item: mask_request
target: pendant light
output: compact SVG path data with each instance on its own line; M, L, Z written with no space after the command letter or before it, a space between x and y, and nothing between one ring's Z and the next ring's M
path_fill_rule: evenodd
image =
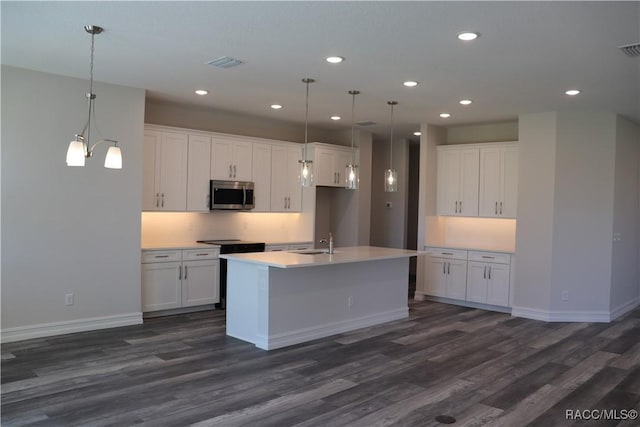
M91 35L90 77L89 92L85 93L88 101L88 119L81 133L75 135L75 140L71 141L68 148L66 158L66 162L68 166L85 166L85 159L92 157L93 151L97 145L103 142L113 143L114 145L110 147L107 152L104 164L104 168L117 169L122 169L122 158L120 149L117 145L117 141L109 139L103 139L90 146L91 126L91 120L96 121L94 103L96 96L93 92L94 43L95 35L103 33L103 28L95 25L88 25L84 27L85 31ZM99 133L96 126L97 133Z
M389 165L389 169L385 173L385 192L397 192L397 173L395 169L393 169L393 116L394 106L399 103L395 101L388 101L387 104L391 106L390 125L390 140L389 159L390 157Z
M313 183L313 162L307 158L308 134L308 123L309 101L309 84L315 82L315 80L311 78L305 78L301 81L306 84L306 101L305 124L303 159L299 161L300 165L299 176L299 181L302 187L310 187Z
M345 188L354 190L357 189L359 181L358 169L358 165L356 164L354 143L355 127L355 96L359 94L360 92L356 90L351 90L347 92L352 95L352 116L351 139L351 150L352 158L350 164L346 165L345 176Z

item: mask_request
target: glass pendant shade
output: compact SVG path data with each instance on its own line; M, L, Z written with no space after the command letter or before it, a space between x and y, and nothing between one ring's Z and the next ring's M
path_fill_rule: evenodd
M392 169L388 169L385 173L385 192L396 192L397 190L397 174L396 170Z
M79 140L75 140L70 142L67 152L66 158L66 162L68 166L85 166L85 146L83 142Z
M308 160L299 160L300 167L299 174L299 182L303 187L307 187L312 186L313 182L313 166L312 161Z
M104 167L112 169L122 169L122 157L120 148L116 146L111 146L108 150L105 158Z
M358 166L354 164L350 164L346 166L345 173L345 188L354 190L358 188L359 179L358 170Z

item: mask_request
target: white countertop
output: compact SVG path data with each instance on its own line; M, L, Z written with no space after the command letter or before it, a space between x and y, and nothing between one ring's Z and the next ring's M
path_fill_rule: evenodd
M193 242L179 242L151 243L146 243L146 242L141 245L141 249L144 251L157 250L169 250L192 249L210 249L215 248L220 246L215 245Z
M390 259L405 258L413 256L426 254L426 252L420 251L398 249L368 246L361 246L357 247L341 247L335 248L334 254L323 253L321 254L304 254L300 252L292 251L265 252L240 254L228 254L220 255L220 258L225 258L230 260L263 265L280 268L295 268L360 262Z

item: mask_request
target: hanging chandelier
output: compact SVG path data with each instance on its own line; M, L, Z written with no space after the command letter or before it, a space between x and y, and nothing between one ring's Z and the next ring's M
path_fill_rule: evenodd
M356 163L354 143L355 135L355 98L360 92L356 90L351 90L347 92L352 96L352 115L351 138L351 152L352 158L350 164L346 165L345 174L345 188L354 190L358 188L359 179L358 170L358 166Z
M94 104L96 96L93 92L94 45L95 35L99 34L103 32L103 28L95 25L88 25L84 27L85 31L91 35L91 51L90 62L89 91L85 94L88 101L88 117L83 129L80 133L75 135L75 139L70 142L67 152L66 159L67 166L85 166L85 159L92 157L95 147L103 142L115 144L110 147L107 152L104 164L104 168L117 169L122 169L122 157L120 148L117 145L117 141L109 139L102 139L92 145L90 143L92 118L95 126L95 109ZM100 134L97 128L96 126L96 132Z
M309 187L313 185L313 164L311 160L308 160L307 154L308 140L308 124L309 102L309 84L315 82L315 80L311 78L305 78L301 81L306 84L306 101L305 124L304 141L303 156L303 160L300 160L299 181L302 187Z
M395 101L388 101L387 104L391 106L390 123L390 134L389 163L389 169L386 170L385 175L385 192L397 192L397 171L393 167L393 116L394 106L399 103Z

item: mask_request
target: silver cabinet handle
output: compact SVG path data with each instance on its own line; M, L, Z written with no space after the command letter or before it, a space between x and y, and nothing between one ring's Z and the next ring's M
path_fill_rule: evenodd
M483 278L486 279L487 268L486 264L484 267L484 271Z
M184 278L186 281L187 277L187 273L188 269L187 271L188 267L186 266L184 266Z
M450 262L447 262L447 274L450 274Z
M453 256L453 253L445 252L441 252L442 255L446 255Z
M503 203L501 200L500 205L500 215L504 214L503 213Z
M162 198L161 203L161 207L164 207L165 203L165 195L166 194L162 193L161 198Z
M455 201L455 213L458 213L458 201Z
M291 207L290 197L287 197L287 208L290 209Z
M498 213L498 203L496 200L495 205L495 215L499 214Z
M443 262L443 274L446 274L446 262Z
M493 256L487 256L483 255L482 258L485 259L495 259L495 257Z
M178 275L178 279L181 280L182 280L182 266L179 266Z
M155 195L156 201L155 206L156 204L156 208L159 207L159 193L156 193Z
M286 204L287 201L285 196L284 198L284 204L283 208L286 209L287 205Z
M489 266L488 273L488 278L490 281L491 277L491 268L493 267Z
M232 166L233 165L229 164L229 178L230 178L234 177L232 175Z
M236 165L233 165L233 178L236 178Z
M162 258L167 258L170 256L166 255L156 255L153 257L157 259Z
M462 208L462 201L459 201L459 213L462 213L463 209Z

